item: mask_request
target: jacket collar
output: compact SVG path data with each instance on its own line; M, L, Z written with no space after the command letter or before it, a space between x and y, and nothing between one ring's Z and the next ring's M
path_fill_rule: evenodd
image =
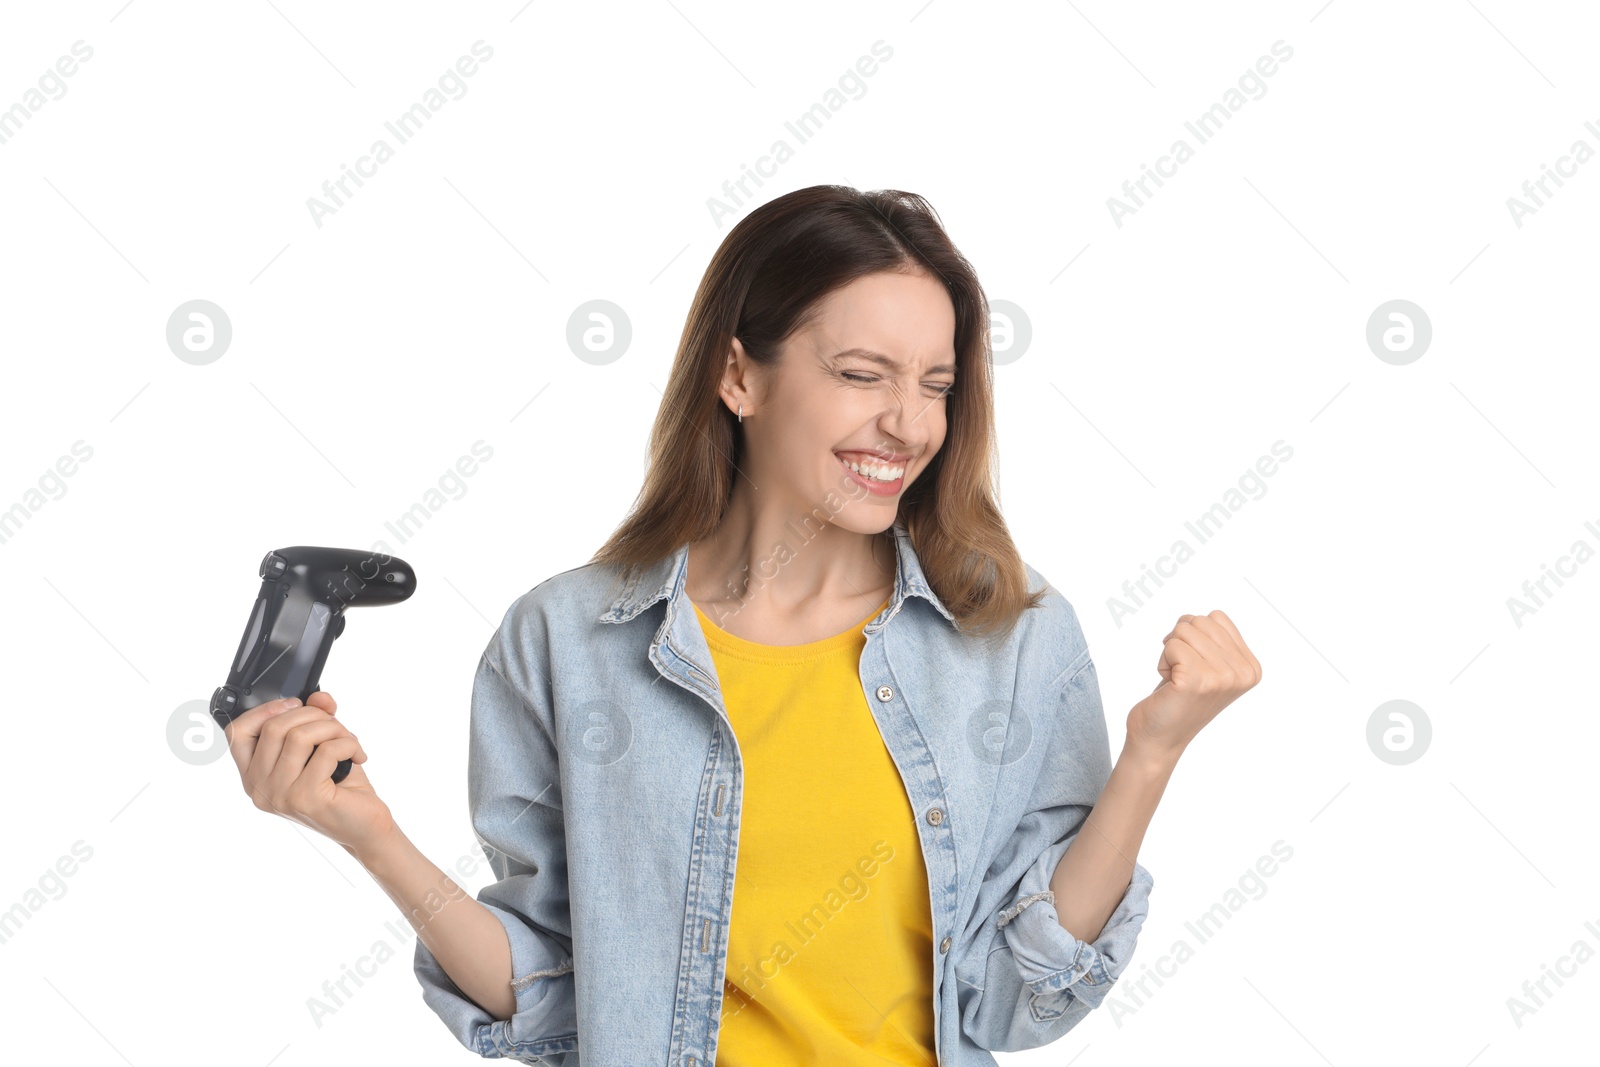
M628 621L656 601L664 599L676 600L682 597L687 568L688 545L684 544L664 559L641 570L597 619L600 623L620 623ZM922 596L953 626L956 620L928 584L903 521L897 519L893 526L897 549L897 561L895 587L888 609L869 624L867 629L877 629L898 613L907 596Z

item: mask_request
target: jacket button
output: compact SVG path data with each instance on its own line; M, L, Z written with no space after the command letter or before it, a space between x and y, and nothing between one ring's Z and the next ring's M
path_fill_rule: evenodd
M949 950L951 943L951 938L947 936L943 938L940 944L940 952L945 953Z
M933 825L941 825L943 818L943 814L940 808L932 808L928 813L927 817L929 822Z
M892 687L885 685L880 685L876 691L876 695L880 701L886 702L892 700L894 693Z

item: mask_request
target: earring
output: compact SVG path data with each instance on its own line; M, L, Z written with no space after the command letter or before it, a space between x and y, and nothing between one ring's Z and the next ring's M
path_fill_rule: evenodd
M738 421L742 424L742 402L739 406Z

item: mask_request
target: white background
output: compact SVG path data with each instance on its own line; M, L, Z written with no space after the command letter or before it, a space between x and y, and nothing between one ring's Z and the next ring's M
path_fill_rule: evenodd
M341 848L249 805L230 758L191 766L168 745L172 718L225 679L268 547L386 545L416 568L419 592L403 606L356 616L322 678L370 755L369 774L407 832L441 867L478 853L464 804L468 698L477 656L510 601L540 580L584 562L623 517L640 484L646 437L699 274L732 223L772 196L819 182L908 189L929 197L991 294L1025 310L1033 340L997 370L1003 507L1021 552L1076 605L1096 659L1116 754L1127 709L1153 685L1161 641L1181 613L1226 609L1264 665L1265 679L1203 732L1174 774L1139 856L1156 881L1137 957L1105 1007L1049 1048L1000 1057L1007 1064L1169 1064L1200 1049L1231 1064L1564 1064L1590 1060L1600 962L1589 961L1517 1026L1506 1002L1581 941L1600 951L1600 871L1592 841L1597 563L1588 562L1518 627L1506 603L1581 539L1595 549L1593 268L1600 161L1588 162L1518 227L1506 202L1600 123L1593 10L1579 3L1108 4L815 3L791 8L681 0L609 6L109 2L7 8L0 37L0 109L17 104L79 39L94 55L0 146L5 365L0 507L29 510L0 546L7 701L0 908L44 900L0 947L5 1059L35 1048L62 1062L301 1064L469 1061L421 999L398 911ZM494 56L320 227L306 205L482 39ZM618 303L634 329L627 353L603 367L578 359L565 342L567 317L592 298ZM223 307L234 335L221 359L195 367L167 348L167 317L193 298ZM1367 317L1393 298L1423 307L1434 337L1420 360L1392 366L1367 347ZM1392 698L1419 704L1434 732L1423 757L1396 767L1368 748L1368 717ZM1281 439L1294 454L1206 545L1184 530ZM785 130L881 39L894 53L805 145ZM1294 53L1206 144L1185 130L1281 39ZM1203 945L1188 928L1282 839L1294 855ZM494 454L403 543L386 529L481 439ZM1106 202L1182 136L1196 155L1118 227ZM1197 554L1120 626L1107 603L1182 536ZM381 941L398 951L319 1027L307 1000ZM706 203L782 137L795 155L720 222ZM1123 990L1183 939L1195 950L1140 1007ZM29 895L77 841L93 852L47 895ZM39 498L40 479L81 439L93 455Z

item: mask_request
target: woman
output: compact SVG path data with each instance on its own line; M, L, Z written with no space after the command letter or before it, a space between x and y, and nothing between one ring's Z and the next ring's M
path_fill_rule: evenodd
M995 445L987 302L977 279L924 199L908 193L819 186L787 194L754 211L730 231L699 287L651 437L651 467L631 514L589 563L545 580L513 603L479 662L472 698L469 788L473 823L497 879L473 899L410 843L368 783L360 741L338 722L330 694L253 709L231 725L233 751L254 802L338 840L386 890L419 933L414 966L427 1002L465 1046L481 1055L555 1064L767 1065L994 1064L990 1051L1038 1047L1060 1037L1103 1000L1133 951L1153 880L1134 858L1177 758L1205 723L1260 679L1260 666L1224 613L1180 616L1157 661L1162 682L1127 714L1127 739L1113 768L1095 668L1071 605L1018 555L997 508L990 479ZM347 756L357 764L339 786L328 775Z

